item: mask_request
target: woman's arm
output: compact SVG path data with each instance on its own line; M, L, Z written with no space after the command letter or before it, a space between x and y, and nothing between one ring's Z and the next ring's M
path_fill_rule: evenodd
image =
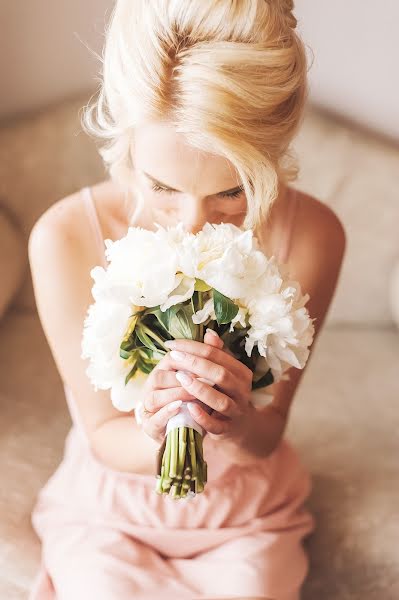
M157 465L157 454L160 444L147 435L132 416L121 415L122 416L108 420L95 429L91 436L91 448L96 457L105 465L114 470L126 472L147 474L152 469L155 476ZM145 456L147 460L142 460Z
M94 301L91 295L92 282L90 271L98 262L99 258L95 251L97 247L87 235L89 225L78 194L73 194L55 204L41 216L34 226L29 239L29 258L37 307L42 326L60 376L73 393L82 423L93 452L108 466L117 470L135 471L141 465L140 454L144 448L154 447L154 461L157 444L141 432L132 413L121 413L112 404L109 390L95 390L86 373L87 363L81 357L81 343L84 319L89 305Z
M291 404L300 381L308 365L315 347L315 342L321 330L336 289L346 249L346 236L342 223L332 209L311 197L306 197L299 211L295 229L296 233L292 241L292 249L289 265L291 278L300 282L302 293L311 295L306 306L311 317L316 319L314 323L315 333L309 357L304 369L292 367L288 370L290 380L282 380L266 388L266 393L274 395L272 404L253 412L252 425L247 428L247 435L239 443L223 442L222 447L231 456L235 456L238 462L252 461L254 457L265 456L271 452L281 437L287 424Z
M316 341L321 331L336 290L346 249L346 234L341 221L332 209L312 197L306 197L298 213L298 219L296 227L296 234L293 239L291 259L289 265L292 279L299 281L303 295L308 293L310 298L306 305L311 318L315 318L314 324L315 332L313 342L310 348L310 355L304 369L298 369L292 366L288 371L290 380L283 380L269 387L270 393L274 395L274 404L279 411L288 416L291 403L300 381L309 364L316 345Z

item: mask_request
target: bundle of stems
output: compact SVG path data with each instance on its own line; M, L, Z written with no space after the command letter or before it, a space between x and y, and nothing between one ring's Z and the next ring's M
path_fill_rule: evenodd
M129 325L120 347L120 356L129 362L131 369L124 380L126 384L139 371L149 374L168 351L163 342L172 339L187 339L203 341L205 327L214 329L224 342L224 347L245 364L254 372L258 354L256 349L249 358L245 350L245 336L250 326L243 327L239 322L230 332L231 323L240 308L230 299L197 278L193 295L189 300L172 306L162 312L160 306L152 307L139 307L130 317ZM158 452L155 491L160 494L169 494L176 498L190 497L203 492L207 479L207 465L203 456L203 436L195 429L187 425L178 427L176 423L167 434ZM193 315L202 309L212 297L216 319L209 318L204 322L197 324L193 321ZM253 389L274 382L269 372L253 383Z
M196 430L190 427L182 426L173 429L168 433L158 451L157 460L157 470L155 491L159 494L170 494L173 498L177 499L203 492L207 477L207 465L203 456L203 438Z

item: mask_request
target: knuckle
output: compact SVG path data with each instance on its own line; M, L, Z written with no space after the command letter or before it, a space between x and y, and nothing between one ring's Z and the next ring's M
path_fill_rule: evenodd
M154 381L153 383L154 387L163 387L164 382L166 373L166 370L162 369L160 369L155 372L155 376Z
M173 388L169 390L168 397L168 402L172 402L183 399L185 396L184 392L184 388L180 387L181 388L176 387L178 388Z
M225 368L219 365L215 365L213 371L212 378L217 384L221 384L225 383L227 376L227 372Z
M213 347L208 344L204 344L203 352L203 356L208 359L211 359L214 354L214 352Z
M227 427L224 423L220 422L216 425L215 425L213 433L222 436L226 435L227 431Z
M146 411L151 413L155 411L157 407L158 395L158 391L154 389L149 393L144 404L144 408Z
M194 368L198 366L198 364L199 360L197 356L193 355L188 355L189 357L189 362Z
M162 376L162 370L160 369L158 369L153 371L153 375L152 384L154 387L158 387L160 385Z
M228 399L226 398L222 398L218 401L218 405L216 410L219 412L225 412L228 410L230 403Z

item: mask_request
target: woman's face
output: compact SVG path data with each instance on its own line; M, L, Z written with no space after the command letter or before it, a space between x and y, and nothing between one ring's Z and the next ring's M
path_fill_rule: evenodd
M135 170L135 182L145 206L154 221L162 225L172 225L182 222L188 232L197 233L207 221L211 223L230 222L240 226L244 220L247 208L246 198L236 170L230 162L223 157L198 150L189 145L185 140L183 134L177 133L174 128L167 124L158 122L144 125L135 130L135 142L132 151L132 158Z

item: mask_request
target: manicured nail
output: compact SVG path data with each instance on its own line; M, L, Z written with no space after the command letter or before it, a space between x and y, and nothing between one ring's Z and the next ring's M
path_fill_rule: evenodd
M206 327L206 332L208 332L212 334L216 337L220 337L219 336L213 329L207 328Z
M178 361L184 360L185 356L185 353L179 351L173 350L170 353L171 358Z
M179 401L170 402L172 403L168 404L168 411L172 412L178 408L182 405L182 400L177 400Z
M168 348L174 347L174 340L168 340L164 342L164 345Z
M191 376L186 373L182 371L177 371L176 374L176 379L183 385L189 385L191 384L193 380Z
M188 408L190 412L191 412L195 415L199 414L198 413L198 407L196 403L192 402L188 402L187 405Z

